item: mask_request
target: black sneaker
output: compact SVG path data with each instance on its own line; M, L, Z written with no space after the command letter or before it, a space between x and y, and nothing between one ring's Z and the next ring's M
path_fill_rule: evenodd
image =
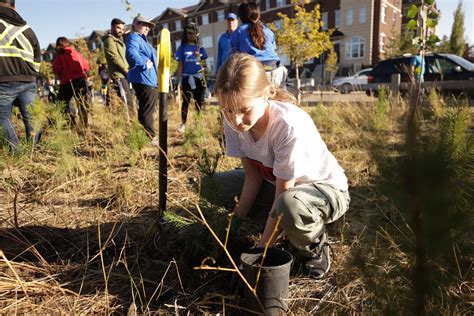
M330 249L329 245L327 242L327 235L321 238L322 245L318 251L316 256L312 258L304 258L303 265L304 272L309 276L316 279L320 279L324 277L330 269L331 264Z

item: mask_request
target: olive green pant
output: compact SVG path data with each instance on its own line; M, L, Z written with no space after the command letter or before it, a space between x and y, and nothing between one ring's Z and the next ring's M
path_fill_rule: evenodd
M325 184L309 183L291 188L283 193L279 198L272 216L282 216L280 225L292 244L306 257L314 257L322 245L320 241L325 231L325 225L336 221L348 210L350 199L348 191L342 191ZM240 195L244 181L245 175L243 169L236 169L207 176L202 180L201 196L212 203L232 209L234 197ZM273 203L275 191L275 186L264 180L253 207L261 211L270 212Z

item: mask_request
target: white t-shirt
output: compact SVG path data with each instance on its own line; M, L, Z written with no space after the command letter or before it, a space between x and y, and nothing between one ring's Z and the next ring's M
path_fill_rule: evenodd
M320 135L312 119L305 111L293 104L276 101L269 101L269 122L264 135L256 142L249 132L238 132L232 129L224 119L224 129L226 140L226 152L228 156L240 158L246 157L266 180L275 183L276 177L285 180L295 179L296 185L312 182L327 184L341 190L348 190L347 178L334 156L330 153Z

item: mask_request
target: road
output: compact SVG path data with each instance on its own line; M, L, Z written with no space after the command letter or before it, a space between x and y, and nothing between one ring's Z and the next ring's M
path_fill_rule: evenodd
M310 94L303 94L302 105L314 106L321 102L324 104L339 103L371 103L375 102L378 98L367 96L365 92L361 91L348 93L349 94L342 94L337 92L327 91L321 92L314 92ZM213 105L218 105L217 98L212 96L208 101ZM469 99L469 105L474 107L474 99Z

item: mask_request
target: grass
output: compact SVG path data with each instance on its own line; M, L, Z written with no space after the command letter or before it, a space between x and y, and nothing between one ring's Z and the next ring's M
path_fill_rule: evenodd
M217 108L210 106L200 115L190 110L186 135L175 132L181 119L178 106L170 105L169 139L168 206L163 224L164 236L160 235L157 224L158 200L158 149L150 145L136 119L129 124L119 104L106 108L97 103L90 117L90 128L68 128L58 108L39 102L34 105L35 128L43 127L42 143L35 145L24 142L18 154L12 155L6 149L0 152L0 271L0 313L72 313L76 314L146 313L221 313L239 302L228 290L230 275L226 272L192 270L208 257L213 257L218 265L229 267L229 262L204 226L189 213L198 214L195 205L199 205L209 224L219 236L224 236L227 223L227 210L199 200L200 174L209 174L239 166L239 161L223 155L222 119ZM346 172L350 183L351 207L344 219L329 227L330 243L334 253L333 268L326 279L314 281L301 275L297 265L293 266L288 303L292 314L337 313L392 314L411 313L416 303L413 276L416 260L417 231L413 223L400 172L406 153L405 143L408 102L381 99L373 105L337 104L305 107L314 120L323 138ZM436 194L456 197L465 202L452 209L450 199L438 200L449 215L440 217L451 226L439 225L439 212L428 218L425 227L450 231L446 238L425 229L426 242L436 241L426 247L433 255L427 257L425 268L426 282L439 285L426 287L424 307L427 313L466 314L472 309L472 217L465 211L472 202L472 191L459 189L472 187L472 110L432 93L418 114L419 143L430 161L442 156L445 163L419 174L427 180L423 188L438 182ZM243 223L239 234L230 237L228 249L234 255L256 243L263 225L256 219ZM21 135L22 122L14 118Z

